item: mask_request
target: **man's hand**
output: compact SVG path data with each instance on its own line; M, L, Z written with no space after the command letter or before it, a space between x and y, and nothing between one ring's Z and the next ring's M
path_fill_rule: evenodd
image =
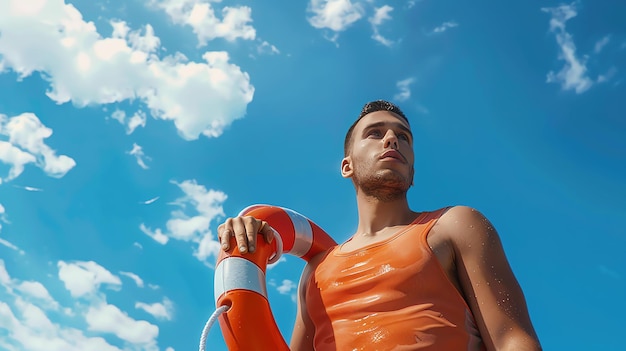
M224 251L230 250L230 237L234 236L238 247L241 253L251 252L255 251L257 236L258 233L262 234L266 242L271 243L274 238L274 233L270 226L267 222L260 220L250 216L242 216L240 217L228 218L224 223L218 226L218 237Z

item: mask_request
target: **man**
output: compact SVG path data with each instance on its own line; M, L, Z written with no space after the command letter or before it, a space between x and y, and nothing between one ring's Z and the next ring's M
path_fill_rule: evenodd
M541 348L529 317L523 293L508 263L496 230L482 214L470 207L458 206L427 212L414 212L409 208L406 193L413 184L414 166L413 138L408 120L398 107L388 102L379 100L367 104L346 135L341 171L343 177L352 179L356 192L359 219L357 230L349 240L313 258L306 266L300 282L298 308L291 344L291 350L505 350L528 351ZM257 231L270 242L272 233L265 222L249 217L228 218L217 230L223 249L228 250L230 236L234 236L241 252L254 251Z

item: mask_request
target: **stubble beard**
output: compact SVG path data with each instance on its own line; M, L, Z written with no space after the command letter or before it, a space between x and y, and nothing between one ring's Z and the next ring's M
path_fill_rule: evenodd
M382 170L369 174L357 168L354 173L353 178L356 187L362 191L366 196L371 197L383 202L389 202L404 198L411 185L411 179L403 176L389 169Z

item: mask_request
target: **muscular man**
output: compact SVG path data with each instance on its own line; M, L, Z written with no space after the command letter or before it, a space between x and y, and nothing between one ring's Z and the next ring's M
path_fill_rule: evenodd
M367 103L346 135L341 171L343 177L352 179L356 192L358 211L358 228L348 241L314 257L306 266L300 282L297 315L291 342L291 350L511 350L520 351L541 350L540 345L529 317L523 293L508 263L496 230L481 213L469 207L457 206L431 211L415 212L410 209L406 195L413 183L414 167L413 138L407 118L397 106L384 100ZM228 219L217 229L223 249L229 249L229 237L234 235L241 252L254 251L257 232L261 232L267 241L272 241L272 232L263 221L246 216Z

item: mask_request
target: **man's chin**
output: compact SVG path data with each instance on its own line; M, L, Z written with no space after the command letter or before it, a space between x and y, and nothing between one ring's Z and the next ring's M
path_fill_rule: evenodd
M410 187L410 183L406 179L396 176L375 177L368 179L361 180L356 182L357 187L361 189L365 195L375 198L382 201L390 201L405 197L407 192Z

